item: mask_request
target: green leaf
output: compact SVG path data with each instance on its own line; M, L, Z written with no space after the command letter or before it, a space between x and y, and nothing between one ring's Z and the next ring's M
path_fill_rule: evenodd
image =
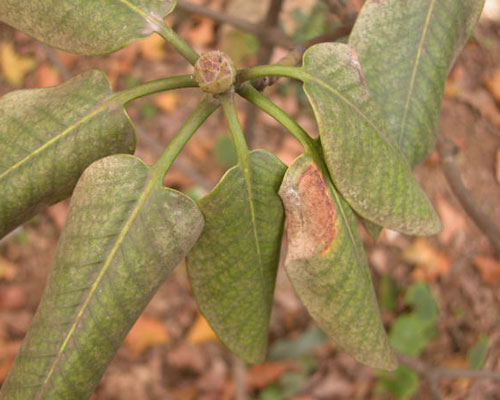
M40 305L14 365L0 395L0 399L88 399L124 337L169 272L178 264L197 239L203 227L202 216L195 203L181 193L163 187L161 180L138 158L127 155L116 155L99 160L86 170L75 189L68 216L57 251L55 263Z
M211 193L200 201L199 205L205 218L206 225L201 237L186 259L194 294L201 311L223 343L236 354L249 362L258 362L264 359L267 347L267 333L271 309L283 227L284 213L281 201L277 193L285 171L285 166L272 154L262 150L250 152L250 168L251 180L249 189L239 165L230 169Z
M218 138L215 144L215 156L219 164L225 167L232 167L238 163L236 151L231 137L227 135L223 135Z
M172 12L175 6L175 0L45 0L41 1L23 0L1 0L0 5L0 20L51 46L73 53L88 55L95 55L106 54L117 50L138 39L146 37L158 30L163 18Z
M359 361L375 368L394 369L396 365L381 319L364 250L357 229L357 224L354 214L345 202L338 195L332 185L325 181L319 168L307 156L301 156L295 161L286 174L279 192L285 206L287 222L288 252L285 262L286 271L295 289L311 315L336 345L350 354Z
M397 309L398 304L397 300L398 294L398 288L395 282L391 277L387 275L383 275L380 280L379 289L379 294L380 304L382 308L390 311L395 312Z
M20 224L28 220L41 210L69 196L84 169L96 160L115 153L133 153L135 146L134 128L125 111L111 89L105 76L100 71L88 71L58 86L44 89L22 90L9 93L0 99L0 194L0 238Z
M322 345L325 341L327 337L323 331L317 327L315 326L309 328L298 337L294 339L279 339L273 344L269 350L269 359L276 360L281 360L291 358L295 358L309 354L316 348Z
M405 367L400 367L392 372L381 372L379 375L379 381L377 387L377 392L388 393L399 399L403 398L407 398L413 395L417 391L419 384L419 377L417 373L412 370Z
M476 344L468 350L467 355L467 359L470 369L480 369L484 366L488 352L489 342L487 335L481 334Z
M477 21L485 0L367 0L358 17L348 42L357 50L368 86L379 105L383 116L388 123L388 132L401 149L411 166L415 165L431 153L436 139L436 126L440 112L444 83L451 66L468 39Z
M391 345L399 352L412 356L418 356L424 349L427 345L434 337L436 333L436 325L435 321L423 320L415 313L411 313L400 316L394 323L391 328L390 335Z
M371 99L355 54L349 46L337 43L322 43L309 48L304 55L304 69L309 73L305 75L304 87L314 110L319 127L321 141L326 162L334 184L353 209L363 217L379 225L408 234L421 235L436 234L441 228L440 221L430 202L412 175L409 166L397 146L386 134L383 121L379 116L376 105Z
M413 307L414 311L418 316L421 319L425 321L433 322L437 320L439 315L439 308L432 293L430 286L424 282L418 282L409 287L406 294L406 299L409 305Z

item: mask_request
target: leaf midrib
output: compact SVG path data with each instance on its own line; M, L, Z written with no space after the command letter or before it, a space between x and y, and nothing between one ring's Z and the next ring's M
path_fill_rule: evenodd
M107 109L114 104L116 99L119 98L118 94L111 94L103 103L88 114L73 123L61 132L20 160L0 174L0 181L13 172L42 152L49 148L54 144L61 140L83 124Z
M415 86L416 77L422 54L423 47L429 28L432 15L436 2L436 0L431 0L431 1L422 32L422 33L415 57L415 61L410 80L408 95L405 103L402 121L401 122L399 134L397 141L397 145L401 146L401 142L404 136L410 106L410 102L412 97Z
M406 159L403 156L399 147L394 145L388 138L388 137L364 112L351 101L330 85L306 70L302 70L305 74L303 81L306 86L308 82L309 83L315 83L323 87L334 94L337 97L345 104L352 109L374 129L377 134L393 151L399 158L399 159L405 163L407 163ZM315 98L311 95L312 99ZM315 103L312 100L311 103Z
M154 186L157 181L153 176L149 175L149 181L138 200L129 217L122 228L101 269L90 289L88 294L75 318L75 320L62 343L58 352L53 361L49 371L40 389L40 393L43 393L59 362L68 344L75 332L96 291L101 283L113 260L136 218Z

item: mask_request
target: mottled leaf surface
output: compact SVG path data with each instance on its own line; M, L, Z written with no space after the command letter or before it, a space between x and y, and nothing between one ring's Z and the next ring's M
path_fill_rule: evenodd
M441 227L439 219L431 203L412 175L407 162L398 147L386 133L383 121L379 116L377 106L370 97L358 60L353 50L345 44L331 43L322 43L309 48L304 55L303 69L308 72L304 80L304 88L314 110L319 129L325 159L331 176L337 188L355 211L363 217L379 225L408 234L421 235L437 234Z
M325 181L319 168L307 156L300 156L287 171L279 192L286 209L286 225L288 241L288 251L285 263L287 273L300 298L312 316L335 344L361 362L375 368L394 369L396 365L381 319L362 243L358 233L356 219L351 209L335 190L332 184Z
M250 152L251 186L249 192L242 170L237 166L230 169L210 194L200 201L200 208L205 218L206 225L202 235L187 258L188 271L198 305L210 324L221 340L227 346L236 354L249 362L258 362L263 360L267 346L268 327L272 303L284 218L283 206L277 193L285 171L285 166L272 154L261 150Z
M96 160L115 153L132 153L135 148L134 128L125 111L114 95L105 76L99 71L88 71L56 87L40 89L14 91L0 98L0 238L20 224L28 220L41 210L69 196L84 169Z
M400 147L412 167L430 154L434 146L436 138L436 127L441 107L441 102L445 80L451 65L467 41L477 21L485 0L366 0L351 34L349 42L356 50L359 56L368 86L379 105L383 116L388 122L388 132Z
M141 160L131 155L116 155L97 161L84 172L74 192L67 221L57 250L55 264L50 276L41 302L25 340L0 395L4 400L59 399L88 399L124 337L169 272L177 265L193 245L202 230L203 218L195 203L181 193L163 187L161 182Z
M1 0L0 5L0 20L51 46L73 53L88 55L96 55L109 53L118 50L133 41L148 36L157 30L158 24L162 22L162 18L171 13L176 5L174 0L29 0Z

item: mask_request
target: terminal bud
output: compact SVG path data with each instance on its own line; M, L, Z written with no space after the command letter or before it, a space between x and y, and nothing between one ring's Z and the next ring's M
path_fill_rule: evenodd
M201 89L205 92L213 94L221 94L231 90L236 78L236 71L233 63L230 57L221 51L216 50L202 54L195 65L195 77Z

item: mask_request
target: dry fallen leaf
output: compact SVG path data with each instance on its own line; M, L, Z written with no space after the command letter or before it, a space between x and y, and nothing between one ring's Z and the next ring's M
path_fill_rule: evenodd
M25 76L35 68L37 64L35 59L33 57L19 54L16 51L13 43L5 41L0 43L0 70L5 80L13 87L21 87Z
M69 202L66 200L56 204L52 206L47 209L47 213L52 219L59 230L62 230L68 213L69 206Z
M253 365L247 370L246 380L247 378L247 385L252 388L259 389L265 388L277 380L288 371L296 368L296 363L289 361L266 361L262 363Z
M193 18L195 21L195 26L188 31L187 35L187 39L195 45L200 46L205 46L211 43L214 39L214 21L211 19L206 17L194 16Z
M496 178L498 183L500 184L500 147L497 151L496 156Z
M402 255L403 260L416 266L416 267L412 275L415 280L424 280L428 282L436 280L438 278L447 274L450 268L450 261L449 257L435 249L430 243L429 241L423 238L419 238L414 240L412 244L406 249L404 251Z
M475 109L480 112L483 117L489 120L496 125L500 127L500 111L497 106L494 100L489 92L483 89L478 89L473 91L467 90L460 90L457 96L457 98L469 105Z
M174 92L165 92L155 96L153 101L155 105L165 113L169 113L173 112L177 108L178 102L178 94Z
M20 286L7 286L1 288L0 293L0 310L14 310L23 308L26 303L26 294L24 289Z
M205 318L199 313L194 323L191 327L188 333L187 338L187 342L193 344L201 343L211 341L217 340L217 336L210 326Z
M0 280L11 281L14 279L17 273L17 268L15 265L4 258L0 256Z
M39 88L54 86L60 84L62 81L61 77L57 69L50 64L45 62L38 67L36 72L37 82L37 87L41 87Z
M474 264L478 269L480 273L482 279L485 284L493 286L500 284L500 262L492 258L487 257L483 256L479 256L474 259Z
M144 315L142 315L137 321L127 336L124 343L125 347L129 350L137 357L153 346L158 345L167 344L170 338L166 327L159 321L151 317Z
M439 239L442 244L447 245L450 243L453 238L455 238L458 233L465 231L466 227L466 221L464 215L451 206L443 197L439 197L437 201L437 208L443 224L443 230L439 235Z
M159 61L165 59L167 55L165 40L161 36L157 35L153 35L144 39L139 42L140 51L143 57L148 60L153 61Z
M492 76L484 79L484 83L487 88L496 100L496 101L500 102L500 68L497 68L494 72Z

